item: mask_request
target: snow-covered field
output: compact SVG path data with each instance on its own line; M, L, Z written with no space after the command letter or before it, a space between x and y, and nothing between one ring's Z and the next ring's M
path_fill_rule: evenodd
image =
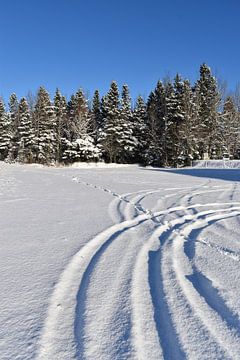
M54 168L0 164L0 342L0 360L24 359L55 360L88 359L94 360L137 359L155 360L162 359L240 359L240 170L194 169L162 170L132 166L111 168Z

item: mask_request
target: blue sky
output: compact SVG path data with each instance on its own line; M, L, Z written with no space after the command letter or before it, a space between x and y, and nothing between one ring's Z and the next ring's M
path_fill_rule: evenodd
M116 80L120 86L125 82L129 85L133 99L139 94L147 96L158 80L166 75L174 76L178 72L194 81L197 77L200 64L206 61L216 75L227 81L229 88L233 88L240 79L240 33L239 26L240 0L89 0L14 0L1 2L1 20L0 93L6 100L11 92L15 91L19 97L23 96L30 90L35 92L39 85L44 85L52 95L56 87L60 88L63 94L68 96L81 87L91 95L97 87L102 94L107 91L112 80Z

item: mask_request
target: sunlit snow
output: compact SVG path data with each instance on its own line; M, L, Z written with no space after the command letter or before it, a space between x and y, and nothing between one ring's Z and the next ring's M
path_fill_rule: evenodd
M157 169L132 166L80 165L59 168L38 166L0 164L0 247L1 251L0 300L0 359L30 359L53 360L86 359L94 360L137 359L149 360L164 359L238 359L240 355L240 303L239 298L240 276L240 171L235 169Z

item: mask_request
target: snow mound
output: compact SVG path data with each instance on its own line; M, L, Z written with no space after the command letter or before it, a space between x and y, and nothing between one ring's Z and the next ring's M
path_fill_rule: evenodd
M136 168L136 165L126 164L108 163L100 162L76 162L72 164L67 167L76 168L115 168L124 167L135 166Z

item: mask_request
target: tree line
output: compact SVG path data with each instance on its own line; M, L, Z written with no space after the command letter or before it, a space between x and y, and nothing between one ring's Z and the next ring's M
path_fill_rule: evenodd
M19 100L14 92L9 98L8 110L0 98L0 160L12 162L49 164L60 163L68 164L78 161L101 161L123 163L140 163L146 165L175 167L189 165L192 160L207 157L211 159L220 159L227 156L236 159L240 158L240 107L234 96L221 97L217 82L210 69L206 64L201 64L199 78L193 86L188 79L183 79L177 74L174 80L158 81L156 86L145 102L142 96L138 97L133 108L128 86L124 84L120 95L117 83L113 81L107 94L101 97L97 89L90 104L81 89L71 96L68 102L57 88L53 101L44 87L40 87L34 100L25 98Z

